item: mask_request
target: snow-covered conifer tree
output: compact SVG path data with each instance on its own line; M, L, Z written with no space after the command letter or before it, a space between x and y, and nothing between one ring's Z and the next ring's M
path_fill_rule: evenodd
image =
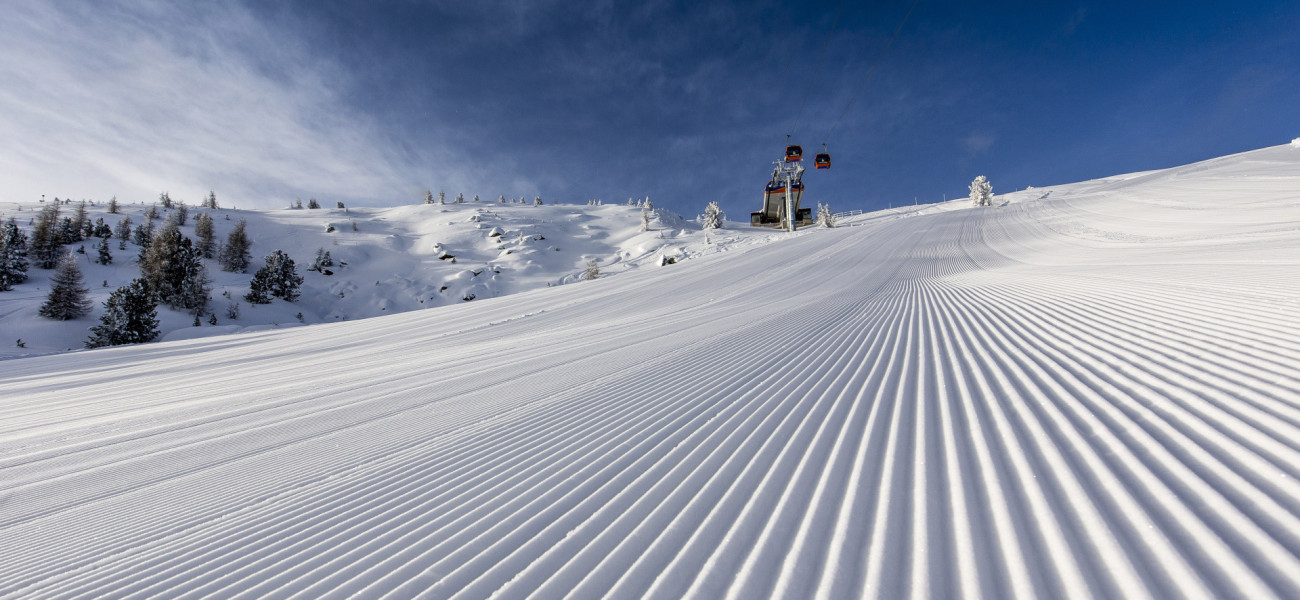
M303 280L302 276L298 274L293 260L282 251L277 249L265 257L265 265L256 272L250 284L250 293L244 297L246 301L256 304L265 304L270 302L270 296L279 297L291 302L295 301L300 294L300 287Z
M79 318L89 313L91 309L91 302L88 297L89 290L85 287L82 273L76 259L72 253L66 253L60 260L51 281L51 289L46 301L39 309L39 314L48 318L58 320L67 320Z
M585 269L580 278L584 280L593 280L600 277L600 272L597 261L594 258L587 261Z
M310 197L307 206L308 209L320 209L321 207L318 201L314 197Z
M173 202L168 192L166 191L160 193L159 199L159 203L166 209L171 209L173 206Z
M540 196L536 196L534 200L534 205L537 206L542 206L543 204L543 200Z
M644 232L650 230L651 223L650 214L649 210L645 210L643 209L641 213L641 224L640 231Z
M991 206L993 198L992 185L983 174L975 178L970 186L970 198L974 206Z
M438 204L441 205L445 205L445 191L440 190L438 198Z
M27 253L27 237L17 226L15 219L11 217L7 222L0 226L0 291L13 290L13 286L26 281L28 265L26 257Z
M198 239L197 246L204 258L213 258L215 250L214 231L214 225L212 220L208 213L204 212L197 215L195 222L195 234Z
M59 204L55 202L44 207L35 219L32 234L29 241L29 253L35 266L42 269L52 269L57 265L62 255L62 247L63 243L58 229L59 217Z
M816 223L819 227L827 228L831 228L835 227L835 221L833 213L831 211L829 204L824 204L818 203Z
M120 209L119 204L115 196L114 196L109 199L107 206L108 214L118 214Z
M98 264L107 265L112 263L112 255L109 247L108 238L104 237L96 246L98 253L96 261Z
M250 243L246 231L246 221L241 219L229 233L220 253L219 262L223 271L244 273L251 262Z
M716 201L712 201L707 204L703 217L702 228L708 230L721 228L723 223L723 214L719 206Z
M155 339L159 333L156 306L158 302L143 279L136 279L128 285L120 287L111 293L105 303L100 325L91 328L91 337L84 345L89 348L135 343L143 343Z

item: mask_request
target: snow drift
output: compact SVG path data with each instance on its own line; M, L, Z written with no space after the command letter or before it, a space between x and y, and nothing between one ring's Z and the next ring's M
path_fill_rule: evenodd
M1300 590L1300 154L1284 145L1183 167L1000 195L992 207L970 208L964 199L902 217L886 212L863 216L856 227L805 231L788 239L607 279L375 319L3 362L0 399L0 595L32 597L150 596L293 597L810 597L1296 597Z

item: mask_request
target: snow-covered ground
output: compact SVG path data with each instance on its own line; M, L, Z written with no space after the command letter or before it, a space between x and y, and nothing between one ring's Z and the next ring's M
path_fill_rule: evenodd
M375 208L257 211L190 208L190 218L180 231L193 240L195 215L206 211L214 217L215 238L222 242L238 221L246 220L253 261L246 273L224 273L215 259L204 261L214 285L209 312L218 318L214 327L205 316L195 328L190 312L159 307L161 340L173 340L372 317L488 298L577 281L590 259L596 260L603 276L661 263L665 257L680 260L776 239L771 231L746 228L704 232L699 225L667 211L654 209L650 231L641 231L641 208L622 205L541 205L492 201ZM113 264L97 265L94 240L71 245L84 275L95 310L76 321L55 321L38 316L39 309L49 293L52 270L29 269L30 280L0 295L0 358L82 350L110 292L140 276L138 265L139 246L129 241L122 251L116 238L110 240ZM262 257L277 249L287 252L304 278L302 297L292 304L278 299L269 305L251 305L243 300L254 272L264 264ZM114 227L125 216L138 226L151 203L122 204L120 214L109 214L103 202L88 206L88 216ZM40 212L41 203L0 202L0 221L12 217L30 235L32 219ZM327 251L337 264L326 273L307 271L319 250ZM61 206L62 216L71 216L76 204ZM238 304L237 318L228 317L230 304ZM169 213L159 209L158 230Z
M962 202L861 216L857 227L807 231L662 268L630 270L615 277L364 320L3 361L0 380L0 596L43 597L598 597L1154 597L1300 597L1300 149L1286 145L1177 168L1000 195L988 209Z

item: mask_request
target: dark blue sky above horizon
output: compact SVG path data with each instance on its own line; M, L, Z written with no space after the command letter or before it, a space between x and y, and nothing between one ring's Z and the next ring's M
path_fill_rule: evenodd
M527 195L578 203L597 197L611 203L645 195L689 217L716 199L734 220L757 208L761 189L790 132L810 155L826 140L836 163L829 171L809 172L807 198L843 210L964 196L971 178L986 174L999 192L1171 166L1290 141L1299 135L1300 6L1293 2L969 3L923 0L864 87L863 80L912 2L846 3L827 42L840 3L724 2L504 2L292 0L280 3L219 3L221 10L162 2L93 4L31 12L17 39L44 40L38 31L93 24L111 17L144 29L178 31L174 37L130 56L175 55L177 68L151 64L140 77L172 88L196 85L177 73L201 70L200 86L220 79L226 97L262 99L224 114L219 103L180 117L191 140L224 131L227 144L242 126L250 137L276 131L266 156L222 149L209 160L150 160L158 167L131 180L140 187L210 187L248 196L333 198L387 205L417 200L424 187L494 197ZM59 60L86 63L71 49L19 73L38 86ZM32 151L0 162L20 167L41 157ZM112 117L116 134L133 126L117 110ZM38 41L30 42L32 57L56 54ZM138 116L158 131L158 110ZM103 170L106 161L87 151L84 161ZM101 96L119 91L106 79ZM103 54L106 47L86 46L86 54Z

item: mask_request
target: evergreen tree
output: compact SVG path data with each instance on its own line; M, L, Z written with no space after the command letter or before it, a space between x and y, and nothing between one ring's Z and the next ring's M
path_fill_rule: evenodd
M141 256L147 250L152 241L154 234L154 226L151 220L148 220L136 227L133 236L133 242L141 248Z
M433 196L431 190L426 189L424 197L424 204L433 204L434 202Z
M39 314L48 318L58 320L67 320L79 318L89 313L92 304L88 298L89 290L85 287L82 274L76 259L71 253L67 253L60 260L54 275L51 279L51 289L46 301L39 310Z
M596 259L591 259L586 264L586 268L580 278L584 280L593 280L600 277L600 272Z
M230 232L221 250L219 261L223 271L244 273L251 262L251 255L250 251L251 243L247 237L245 220L241 219Z
M706 207L703 217L702 228L708 230L713 229L717 229L722 227L723 214L719 206L716 201L710 201Z
M282 251L277 249L265 257L265 265L256 272L250 284L250 293L244 297L246 301L256 304L265 304L270 302L270 297L279 297L291 302L295 301L300 295L300 287L303 280L302 276L298 274L293 260Z
M204 258L213 258L215 247L213 222L210 216L206 212L198 214L195 221L195 234L198 239L198 247Z
M458 193L455 199L455 203L459 204L465 202L463 193Z
M132 229L132 219L128 216L124 216L119 222L115 229L114 234L123 243L131 237ZM125 249L121 245L120 248Z
M91 328L92 335L84 345L89 348L135 343L143 343L155 339L159 333L156 309L157 301L144 279L136 279L127 286L120 287L111 293L104 304L105 311L101 318L101 324Z
M72 244L81 241L81 231L72 217L64 217L59 223L57 236L61 244Z
M318 251L312 265L306 270L320 272L327 275L333 274L326 267L334 266L334 262L329 252L319 247Z
M498 202L502 204L506 203L506 197L505 199L504 195L500 195L498 201Z
M835 227L835 220L828 203L824 204L818 203L818 206L816 222L818 226L825 228L831 228Z
M649 231L651 226L650 213L648 210L643 210L641 213L641 224L640 231L644 232Z
M438 204L441 205L445 205L445 192L440 190L438 198Z
M31 236L29 250L35 266L42 269L52 269L57 265L62 255L62 240L58 232L59 212L59 205L57 201L46 205L35 219Z
M111 254L107 237L101 239L100 243L96 246L98 253L96 261L98 264L107 265L112 263L112 254Z
M309 199L307 207L309 209L317 209L321 208L319 202L313 197Z
M159 301L167 303L172 309L188 309L198 314L205 310L209 301L210 283L201 260L201 253L188 238L182 235L176 227L170 225L157 234L140 262L141 278L147 282Z
M159 203L166 209L171 209L173 206L173 202L168 192L165 191L160 193L159 199Z
M177 226L185 226L187 223L189 211L189 207L182 201L176 205L176 210L174 214L174 221Z
M534 200L534 204L535 206L539 206L543 205L543 201L541 197L540 196L536 196Z
M27 278L28 263L26 258L27 252L27 237L17 226L15 219L11 217L9 221L0 226L0 291L12 290L14 285L24 282Z
M981 175L976 177L970 185L970 198L973 206L991 206L993 198L992 186L984 175Z
M78 241L86 240L94 236L94 232L93 225L87 214L86 201L82 200L73 215L73 225L77 232Z
M114 195L109 201L107 205L107 209L109 214L118 214L120 209L118 202Z
M210 191L208 196L204 200L202 204L203 208L214 209L219 208L214 191Z
M92 236L100 238L111 238L113 234L112 228L104 222L103 217L96 219L92 229Z
M158 219L159 217L157 209L155 205L150 205L145 214L146 220L150 221Z

